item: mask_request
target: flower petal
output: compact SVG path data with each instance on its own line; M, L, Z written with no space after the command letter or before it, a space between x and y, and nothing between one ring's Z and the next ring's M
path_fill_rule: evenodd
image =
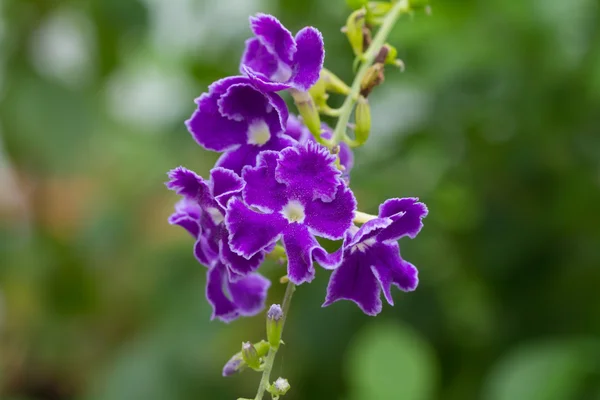
M168 219L169 223L173 225L179 225L185 229L195 238L197 238L200 232L199 222L201 217L202 211L201 207L196 201L184 196L175 206L175 212Z
M375 218L375 219L368 221L355 233L351 239L347 244L348 247L352 246L364 241L372 238L377 235L383 230L394 222L389 218Z
M390 305L394 304L391 292L391 285L394 284L403 291L411 291L415 290L418 284L418 271L413 265L405 261L401 258L398 244L395 242L388 244L377 244L368 249L366 256L371 260L371 269L380 284L387 301Z
M244 168L242 175L246 185L243 191L243 197L245 202L249 205L266 212L275 212L280 211L287 202L286 195L287 189L285 185L278 182L275 178L275 171L278 163L279 153L272 151L264 151L258 156L257 165L255 168L248 167Z
M313 265L312 256L313 250L320 247L317 241L304 225L297 223L292 223L286 229L283 234L283 244L285 248L288 260L288 276L291 282L297 285L312 281L315 275L315 271Z
M219 259L218 247L217 244L205 235L199 235L194 245L194 255L199 262L201 264L209 268L215 264Z
M249 259L247 259L233 252L226 241L229 236L224 236L223 240L219 244L221 259L232 273L229 276L231 281L237 281L242 278L255 271L259 268L265 257L264 251L259 252Z
M189 131L197 142L206 149L216 151L224 151L229 150L246 141L247 133L247 123L243 121L234 120L221 115L218 104L219 99L227 90L230 86L250 82L247 77L236 76L222 79L212 84L209 88L209 92L205 93L196 100L198 108L185 123Z
M271 99L248 82L229 86L226 92L218 99L218 108L221 115L236 121L245 121L247 123L256 119L264 119L269 111L272 111ZM283 127L279 127L278 132L282 131Z
M266 77L260 73L258 73L247 66L243 64L240 68L243 74L247 75L254 85L260 89L266 92L274 92L288 89L292 87L291 83L273 81Z
M254 73L262 75L266 79L271 76L277 71L278 65L278 61L277 57L270 53L266 46L263 45L257 37L246 40L244 53L243 53L240 66L240 72L245 74L245 67L254 71Z
M378 314L382 308L382 303L380 297L380 289L379 284L362 252L358 251L353 253L346 251L341 265L333 271L328 285L326 299L323 307L328 306L334 302L343 299L353 301L362 309L365 314L373 316Z
M257 314L265 308L265 303L268 289L272 283L260 274L251 274L235 282L229 282L228 285L232 300L237 307L238 314L245 316L252 316Z
M226 225L229 232L229 242L231 250L247 259L249 259L257 253L277 241L288 222L279 214L264 214L256 212L250 209L238 198L233 198L228 204L225 220Z
M404 236L415 237L423 226L422 219L426 217L428 213L427 207L422 203L418 202L418 198L394 198L388 200L381 205L379 211L379 216L391 218L394 222L379 235L378 239L382 241L394 241Z
M302 91L306 91L316 83L319 78L320 72L323 66L324 58L325 54L322 34L315 27L305 27L297 33L295 39L297 46L297 51L294 56L295 74L292 79L292 83L295 88Z
M219 263L207 271L206 292L206 296L213 309L213 313L211 319L217 318L225 322L229 322L235 319L239 316L238 308L230 298L228 298L224 290L227 284L227 274L225 266Z
M319 265L325 269L333 270L337 268L341 264L342 260L343 252L343 247L341 247L336 251L330 254L325 251L324 249L319 247L313 250L312 255L314 259Z
M287 148L283 150L275 174L276 179L281 183L285 183L288 187L291 193L303 198L316 199L320 199L324 201L331 201L335 196L340 179L341 172L335 167L336 156L331 154L327 148L314 142L308 142L305 144Z
M337 194L333 200L329 202L318 200L307 202L305 210L306 215L305 224L310 227L311 231L318 236L334 240L342 238L344 234L351 226L357 204L352 191L346 186L342 184L338 186Z
M296 49L296 45L293 37L289 30L284 27L278 19L271 15L259 13L254 17L250 17L250 28L263 45L283 63L290 65Z
M211 177L210 184L211 191L217 202L221 207L225 208L230 198L236 195L240 194L245 184L242 178L234 172L228 169L216 167L212 169L210 173Z

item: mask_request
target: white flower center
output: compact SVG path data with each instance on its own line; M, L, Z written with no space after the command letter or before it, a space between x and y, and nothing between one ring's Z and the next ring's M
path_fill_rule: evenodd
M375 238L370 238L358 243L351 248L351 253L353 253L356 251L364 252L376 242Z
M207 214L208 213L215 224L215 225L219 225L224 221L224 217L223 215L218 209L213 207L210 207L206 209Z
M271 75L271 80L278 82L285 82L289 81L292 75L292 69L288 66L280 62L279 61L277 70Z
M281 214L291 223L295 222L302 223L304 222L305 216L304 207L301 203L296 200L291 200L282 208Z
M261 146L268 142L271 136L270 131L268 126L264 120L260 119L254 121L249 125L247 133L248 137L247 142L249 144L257 145Z

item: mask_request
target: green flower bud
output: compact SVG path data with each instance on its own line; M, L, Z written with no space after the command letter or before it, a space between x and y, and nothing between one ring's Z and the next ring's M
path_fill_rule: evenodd
M330 71L324 68L321 71L320 78L325 84L325 88L327 92L330 92L344 95L348 95L350 92L350 87L345 83L338 77Z
M379 25L388 12L392 9L392 3L388 2L389 1L384 2L378 1L370 1L367 6L366 23L373 25Z
M252 343L248 342L242 343L242 348L241 352L243 360L248 366L256 370L260 369L260 355L259 357L256 347Z
M361 95L366 98L374 88L380 84L384 81L384 65L381 63L374 63L368 70L361 82Z
M313 100L318 107L325 105L328 97L326 90L326 83L323 77L322 72L319 79L308 91Z
M270 345L273 349L278 349L281 339L283 323L283 312L279 304L273 304L270 308L267 313L267 320L266 324L267 338Z
M280 396L284 395L288 392L291 387L287 379L282 378L280 377L272 384L267 388L267 391L272 394L273 398L273 399L277 400Z
M364 50L364 34L363 30L365 27L365 19L366 11L363 7L353 12L348 18L345 27L344 31L352 48L355 55L358 56L362 55Z
M367 140L369 136L371 127L371 118L370 107L366 98L360 97L357 103L355 111L355 129L354 131L356 144L360 145L364 144Z
M289 90L292 96L305 125L313 135L318 142L321 142L321 123L318 110L314 100L308 92L303 92L296 90Z

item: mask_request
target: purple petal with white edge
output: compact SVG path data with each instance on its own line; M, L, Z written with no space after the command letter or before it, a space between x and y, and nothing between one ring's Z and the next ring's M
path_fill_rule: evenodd
M291 193L303 198L318 199L325 201L330 201L334 199L336 194L337 188L341 182L340 177L341 173L335 166L336 156L331 154L327 148L319 144L312 142L308 142L305 144L287 148L281 151L281 156L275 172L275 176L278 181L287 185Z
M244 67L252 70L257 74L262 74L266 80L277 71L278 65L278 61L277 57L270 53L268 49L262 44L258 38L250 38L245 43L245 49L241 59L240 70L241 73L245 73Z
M366 222L354 235L351 239L346 245L348 247L352 246L360 242L363 242L373 238L377 235L384 229L391 225L393 221L389 218L377 218Z
M245 183L241 177L231 170L217 167L212 169L210 173L211 177L210 184L211 191L217 202L224 210L230 198L241 193L241 192L244 187Z
M210 239L204 235L199 235L194 245L194 254L195 258L199 261L199 263L207 267L210 267L216 263L219 259L218 247L215 242Z
M418 198L394 198L386 201L380 206L379 217L386 217L390 218L394 221L391 225L378 235L378 240L383 241L394 241L404 236L415 237L423 226L422 219L427 216L428 211L425 204L418 202Z
M305 224L310 228L311 232L318 236L334 240L342 238L345 232L351 227L357 204L352 191L346 185L342 184L338 186L336 197L332 201L326 202L319 200L308 202L305 207Z
M258 146L252 145L242 146L235 150L224 153L217 161L216 166L231 170L238 174L241 174L245 166L254 167L257 163L257 159L260 153L267 150L278 151L296 144L296 141L282 135L282 137L276 136L271 138L271 140L262 146Z
M282 232L288 223L280 214L264 214L256 212L250 209L238 198L233 198L228 204L225 220L226 225L229 232L229 242L231 250L247 259L249 259L257 253L277 241Z
M380 243L370 247L367 251L368 256L371 260L371 269L380 284L387 301L390 305L394 304L391 292L391 285L394 284L403 291L411 291L415 290L418 284L418 271L413 265L403 260L400 256L399 248L397 243L386 244Z
M221 259L232 273L230 275L230 281L237 281L258 269L264 260L265 256L264 252L259 252L249 259L247 259L231 251L228 243L226 242L227 238L219 243Z
M323 248L315 248L312 253L313 258L319 265L325 269L333 270L337 268L341 264L342 260L343 252L343 247L341 247L334 252L330 254L326 252Z
M235 282L229 282L228 284L231 297L240 315L247 316L252 316L257 314L265 308L265 303L268 289L272 283L260 274L251 274Z
M251 29L263 45L283 63L290 65L296 49L296 44L290 31L285 28L278 19L271 15L259 13L254 17L250 17L250 25Z
M180 195L192 199L196 199L205 196L210 196L210 190L208 185L204 179L192 171L180 166L168 172L169 181L166 184L167 188L174 191Z
M297 223L292 223L286 229L283 234L283 244L286 251L288 262L288 276L290 281L297 285L307 282L311 282L314 278L315 274L315 270L313 265L312 256L313 250L320 247L317 241L304 225Z
M382 303L380 297L380 290L379 283L373 274L369 266L369 260L365 258L363 252L359 251L354 252L346 251L341 265L333 271L328 285L326 299L322 307L331 305L334 302L343 299L353 301L362 309L365 314L373 316L377 315L382 309Z
M242 176L246 184L243 193L244 201L249 205L257 208L266 212L276 212L281 210L287 202L286 193L287 187L283 184L279 183L275 178L275 171L278 164L279 153L272 151L263 151L258 158L256 168L245 167L243 171Z
M266 92L274 92L288 89L293 86L289 83L273 81L269 79L263 75L254 71L246 65L242 65L240 69L252 82L255 86L262 90Z
M206 291L206 296L213 309L213 313L211 319L217 318L225 322L229 322L235 319L239 316L238 306L229 298L227 293L225 293L225 289L227 286L227 274L225 266L219 262L215 266L208 270L207 274Z
M233 85L231 85L225 93L218 99L218 107L221 115L236 121L251 121L258 118L263 119L271 106L270 99L263 93L247 82Z
M324 58L325 54L322 34L315 27L305 27L297 33L295 38L297 46L297 51L294 56L294 61L296 72L292 79L292 83L295 88L302 91L306 91L316 83L319 78L320 72L323 66Z
M231 85L246 84L251 83L247 77L236 76L222 79L212 84L209 88L209 92L202 95L196 100L198 108L185 123L189 131L197 142L206 149L216 151L225 151L233 148L242 143L246 143L247 131L247 123L243 121L234 120L221 115L218 104L219 99L227 90Z
M182 227L191 234L192 237L197 238L200 232L200 228L198 223L198 219L193 218L189 214L185 213L180 213L176 212L169 217L168 222L173 225L178 225Z
M279 135L284 133L287 123L289 116L289 111L285 102L282 97L275 93L267 92L266 95L269 99L271 104L278 115L279 119L278 131L273 130L273 135Z

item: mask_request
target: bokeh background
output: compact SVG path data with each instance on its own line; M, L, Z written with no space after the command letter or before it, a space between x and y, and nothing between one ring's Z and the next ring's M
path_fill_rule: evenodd
M600 7L596 0L439 0L433 3L433 14L402 18L391 37L407 67L404 73L389 68L385 84L371 94L374 128L368 145L358 150L352 185L362 210L375 213L379 204L389 197L419 196L431 209L420 237L401 241L403 256L419 267L421 284L414 294L395 293L396 304L375 318L365 316L348 301L321 309L329 272L319 269L317 279L296 292L274 375L287 377L293 386L286 399L405 400L525 400L600 399ZM260 340L264 330L264 315L227 324L209 320L211 311L204 298L205 269L192 256L192 241L183 230L166 223L177 196L165 190L166 171L180 164L206 175L217 156L199 148L182 125L195 107L193 100L215 79L236 73L244 41L250 34L246 18L259 10L275 14L293 31L310 24L325 33L327 67L350 81L352 53L339 30L349 12L344 0L0 0L0 398L8 400L214 400L253 397L260 375L251 371L225 380L220 369L244 340ZM263 271L275 281L283 274L281 267L268 263ZM280 302L284 287L274 282L268 302Z

